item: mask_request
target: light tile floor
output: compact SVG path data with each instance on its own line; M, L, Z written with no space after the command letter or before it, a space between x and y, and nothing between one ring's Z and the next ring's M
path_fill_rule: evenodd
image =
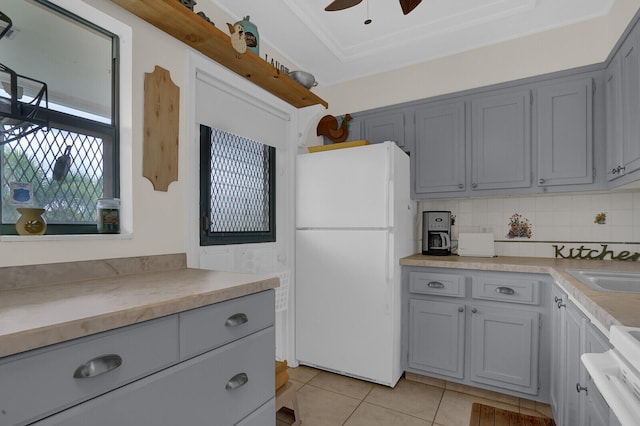
M395 388L391 388L303 366L288 369L290 379L296 388L302 426L467 426L469 422L472 402L476 402L530 415L552 417L550 406L533 401L440 380L432 379L417 375L407 374L407 378L402 378ZM277 426L285 426L291 423L291 416L281 411L277 416Z

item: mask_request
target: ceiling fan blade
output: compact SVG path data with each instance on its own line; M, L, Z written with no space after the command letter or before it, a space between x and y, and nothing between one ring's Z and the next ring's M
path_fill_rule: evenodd
M420 4L422 0L400 0L400 4L402 8L403 14L406 15L408 14Z
M323 10L328 11L338 11L346 9L355 6L363 1L361 0L334 0Z

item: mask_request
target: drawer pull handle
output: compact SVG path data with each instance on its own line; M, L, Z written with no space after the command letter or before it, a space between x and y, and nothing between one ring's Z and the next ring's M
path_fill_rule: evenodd
M245 385L248 381L248 377L246 373L239 373L234 376L226 383L225 388L226 390L231 391L241 387L241 386Z
M432 281L427 284L428 288L441 289L445 287L443 283L436 281Z
M228 327L233 327L241 325L248 322L248 318L246 314L242 313L238 313L229 317L225 322L225 326Z
M122 364L122 359L119 355L112 354L106 355L95 358L79 366L75 371L73 377L80 379L95 377L116 369Z
M512 288L508 287L506 287L500 286L502 287L498 287L495 289L496 293L507 295L514 295L515 293L515 292Z

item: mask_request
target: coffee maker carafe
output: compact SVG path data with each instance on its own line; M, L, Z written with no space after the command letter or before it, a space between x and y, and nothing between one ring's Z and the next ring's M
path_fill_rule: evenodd
M425 255L451 255L451 211L423 211L422 253Z

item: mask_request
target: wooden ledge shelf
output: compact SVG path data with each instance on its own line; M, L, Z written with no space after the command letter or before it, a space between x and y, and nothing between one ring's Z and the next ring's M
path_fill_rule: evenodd
M249 50L238 58L235 51L231 45L229 36L175 0L111 0L116 4L195 49L210 58L288 103L298 108L319 104L328 109L328 103L259 57Z

